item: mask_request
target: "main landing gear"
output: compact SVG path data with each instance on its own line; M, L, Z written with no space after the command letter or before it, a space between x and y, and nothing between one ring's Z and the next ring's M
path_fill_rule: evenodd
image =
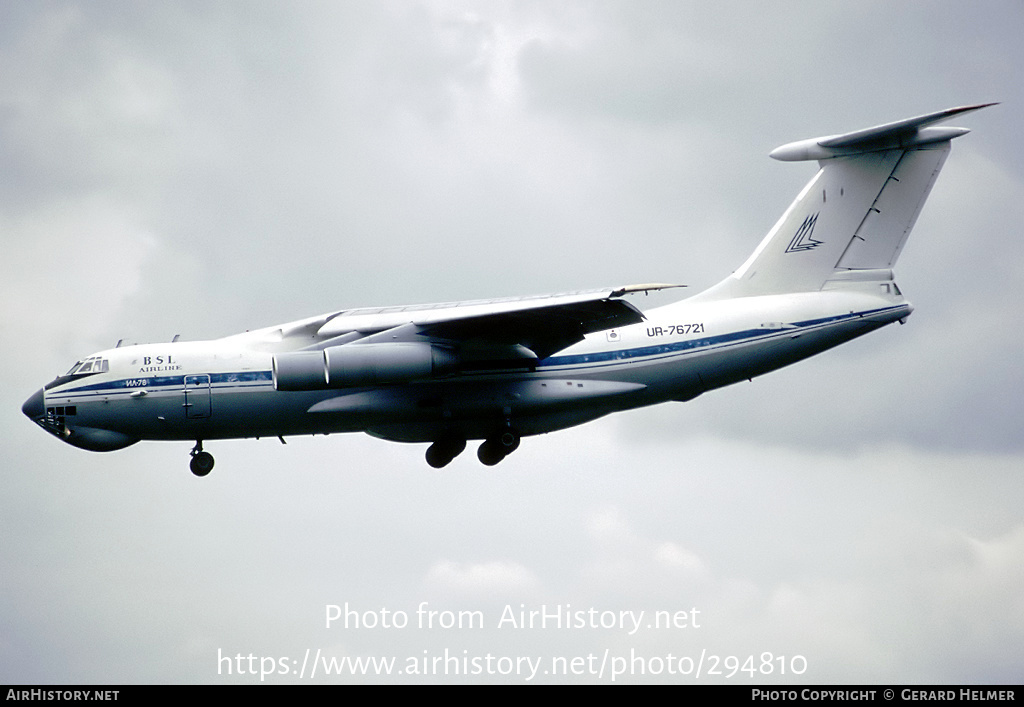
M501 433L486 440L479 446L477 455L480 462L488 466L494 466L518 448L520 441L520 436L509 428Z
M520 435L511 428L507 428L501 432L485 440L478 449L477 455L480 462L488 466L494 466L519 447L520 441ZM447 465L466 448L466 439L452 436L440 439L431 444L426 453L426 461L432 468L442 468Z
M191 455L190 468L193 474L199 477L203 477L209 474L213 468L215 463L213 456L209 453L203 451L201 440L197 440L195 447L190 452Z
M427 449L426 456L426 460L429 465L434 468L442 468L448 464L465 449L467 444L466 440L458 437L446 437L436 441Z

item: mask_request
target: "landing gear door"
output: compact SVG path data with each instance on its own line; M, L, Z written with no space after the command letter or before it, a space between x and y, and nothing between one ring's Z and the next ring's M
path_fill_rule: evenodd
M189 375L184 377L184 395L185 399L184 406L187 418L205 418L211 415L210 377L207 373L199 375Z

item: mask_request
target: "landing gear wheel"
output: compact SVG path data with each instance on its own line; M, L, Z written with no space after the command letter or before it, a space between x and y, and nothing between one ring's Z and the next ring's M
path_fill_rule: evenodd
M426 461L432 467L437 469L442 468L448 464L466 448L466 440L458 438L436 440L426 451Z
M190 452L192 458L190 462L190 468L193 474L199 477L203 477L210 473L214 466L214 459L212 455L203 451L202 440L197 440L196 444Z
M442 468L452 461L444 452L444 451L438 448L437 443L433 443L426 451L425 458L429 466L436 469Z
M494 466L504 459L507 453L504 447L498 439L488 439L483 442L478 449L478 458L481 463L488 466Z

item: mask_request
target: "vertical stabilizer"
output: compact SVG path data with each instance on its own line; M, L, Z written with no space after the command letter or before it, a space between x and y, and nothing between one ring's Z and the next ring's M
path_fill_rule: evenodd
M818 160L821 167L743 265L728 278L697 297L707 299L818 291L834 276L851 271L886 271L894 265L950 150L951 139L969 132L964 128L928 127L960 114L991 104L951 109L859 131L787 144L773 151L772 157L785 161Z

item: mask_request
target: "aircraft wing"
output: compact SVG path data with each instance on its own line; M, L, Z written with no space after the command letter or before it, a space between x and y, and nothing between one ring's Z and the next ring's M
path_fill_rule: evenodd
M589 333L643 322L643 316L634 306L622 299L602 297L594 299L552 304L446 320L423 325L420 334L429 338L447 341L476 342L502 346L521 346L533 352L540 360L581 340Z
M580 341L589 333L643 322L641 312L622 298L626 293L652 291L679 286L653 283L615 288L552 295L398 307L345 310L330 317L317 331L317 349L326 345L421 341L427 340L458 345L515 349L523 347L540 359Z

